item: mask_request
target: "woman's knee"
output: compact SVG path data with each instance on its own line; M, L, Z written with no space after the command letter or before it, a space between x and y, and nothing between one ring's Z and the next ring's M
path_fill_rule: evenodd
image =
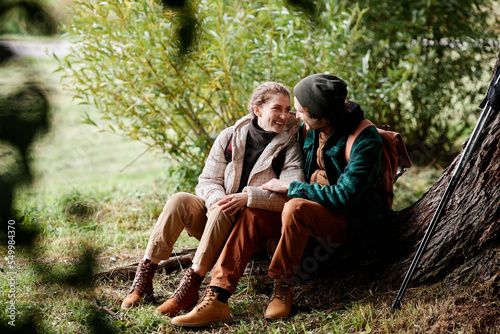
M208 216L207 225L210 226L220 227L224 227L228 226L229 227L233 225L229 216L226 215L223 210L219 205L214 205L208 212Z
M184 192L180 192L172 195L167 201L163 209L163 213L170 213L180 215L180 217L185 217L188 213L191 215L204 214L204 205L199 201L203 201L195 195L188 193Z
M180 192L172 195L167 201L164 206L161 214L157 221L156 225L162 225L164 226L173 224L177 226L189 227L192 225L198 225L198 221L204 225L206 221L206 212L202 200L196 196L192 194L184 192Z
M195 195L185 192L179 192L174 194L166 201L165 207L169 206L176 207L181 207L186 205L192 201L193 197L197 197Z

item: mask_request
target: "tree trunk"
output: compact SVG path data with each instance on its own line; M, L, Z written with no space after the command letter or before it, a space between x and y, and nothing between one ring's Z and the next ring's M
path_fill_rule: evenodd
M462 280L488 279L499 272L499 218L500 148L499 144L500 134L500 118L498 112L494 112L483 132L479 137L476 147L459 178L459 182L446 207L412 280L413 285L435 281L447 276ZM433 186L417 203L398 213L395 222L396 228L393 235L398 235L396 247L399 259L388 265L386 272L388 277L394 280L401 280L408 268L417 248L450 180L452 172L460 157L458 156Z

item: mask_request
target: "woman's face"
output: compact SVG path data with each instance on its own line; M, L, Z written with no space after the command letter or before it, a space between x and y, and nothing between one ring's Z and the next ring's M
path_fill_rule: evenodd
M296 97L294 99L294 104L296 111L296 118L302 120L306 126L306 130L311 130L320 129L329 126L329 122L325 119L322 118L318 119L311 117L307 108L303 108L300 104Z
M254 113L257 117L258 124L263 130L272 132L279 133L283 132L286 127L287 122L290 116L290 98L286 96L281 94L277 94L272 96L265 104L258 106L254 106Z

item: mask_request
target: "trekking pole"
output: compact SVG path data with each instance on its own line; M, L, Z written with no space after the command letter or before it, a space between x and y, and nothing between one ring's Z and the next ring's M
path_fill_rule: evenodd
M420 244L406 274L391 309L400 309L402 304L402 299L409 282L411 279L421 259L423 253L435 229L445 207L458 182L459 177L462 172L469 157L473 151L477 143L477 139L483 130L486 122L491 116L493 109L488 101L487 101L481 112L480 116L459 160L451 175L451 179L436 210ZM490 89L499 82L500 77L500 73L497 68L496 81L494 77L490 86Z

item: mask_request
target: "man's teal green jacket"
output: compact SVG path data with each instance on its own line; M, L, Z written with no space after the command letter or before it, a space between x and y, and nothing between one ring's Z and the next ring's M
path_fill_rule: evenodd
M349 226L354 235L362 235L369 234L377 230L386 218L387 210L384 205L380 183L382 147L382 139L375 127L368 127L359 134L352 147L350 155L350 161L348 165L345 158L345 150L348 133L340 134L334 132L324 146L324 160L326 172L330 185L322 186L316 183L309 184L312 173L318 168L317 161L317 151L319 143L319 130L308 131L303 141L303 154L305 182L292 181L289 187L288 196L292 198L304 198L318 203L332 211L340 213L347 217Z

